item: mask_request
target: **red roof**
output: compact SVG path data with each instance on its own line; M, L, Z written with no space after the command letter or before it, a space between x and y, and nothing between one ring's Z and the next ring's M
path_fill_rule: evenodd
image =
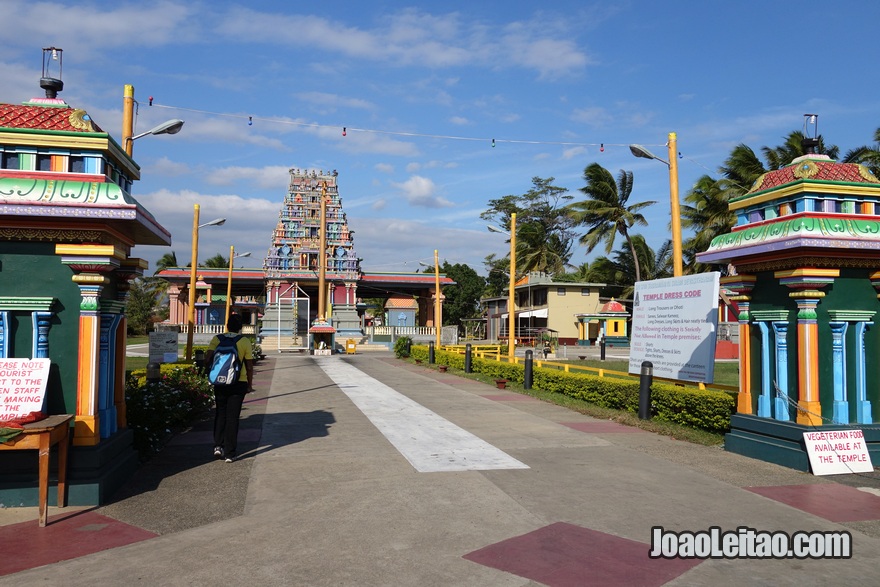
M387 299L385 306L386 309L394 308L401 309L407 309L418 308L418 304L412 296L406 297L395 296Z
M36 99L29 103L17 105L13 104L0 104L0 127L22 129L29 129L70 132L97 133L104 132L90 117L85 110L72 108L62 100L56 99Z
M612 300L603 305L600 311L602 313L627 313L626 309L621 303L616 301L612 299Z
M839 163L822 156L803 156L794 163L784 168L768 172L761 176L750 189L749 194L773 188L800 180L811 180L869 184L877 185L880 181L865 167L855 163Z

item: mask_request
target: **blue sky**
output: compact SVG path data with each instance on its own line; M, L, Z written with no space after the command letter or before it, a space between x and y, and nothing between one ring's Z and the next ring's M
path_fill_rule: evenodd
M632 201L657 200L645 213L651 226L639 230L656 249L669 235L668 170L661 162L634 158L626 145L638 142L665 159L667 133L678 133L681 200L699 176L716 171L734 145L775 146L792 130L802 130L804 113L818 113L818 131L843 151L870 142L880 123L880 94L875 69L880 2L557 1L540 4L518 0L438 3L324 1L319 5L285 1L97 2L3 1L4 40L0 46L0 101L18 103L40 95L41 47L64 48L63 97L71 106L86 109L97 123L120 140L123 85L132 83L139 106L135 132L142 132L170 118L187 121L178 135L145 137L134 144L134 155L143 172L132 193L172 234L172 247L135 247L134 254L151 262L172 250L184 266L190 258L193 203L200 204L202 222L225 215L227 224L200 230L200 260L230 250L253 253L236 266L261 267L287 186L289 168L337 170L340 193L365 271L415 271L439 249L441 260L472 265L481 275L486 254L505 255L509 246L479 218L491 199L528 191L532 177L552 178L579 198L584 167L597 161L616 175L621 168L635 173ZM596 257L578 247L573 263Z

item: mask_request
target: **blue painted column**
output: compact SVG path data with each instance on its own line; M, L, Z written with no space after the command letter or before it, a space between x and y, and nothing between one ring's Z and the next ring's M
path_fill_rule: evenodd
M769 332L766 322L756 322L761 335L761 394L758 399L758 416L768 418L772 417L771 402L771 393L772 383L770 375L770 361Z
M788 349L786 336L788 331L789 325L787 321L773 321L772 325L776 335L776 382L774 414L775 419L781 421L789 421L788 380Z
M848 322L831 321L829 325L832 333L832 376L834 396L833 409L833 419L835 423L849 424L849 406L846 391L846 363L845 336L848 326Z
M32 314L33 341L32 358L49 358L49 351L48 334L51 327L51 319L54 313L45 311L34 311Z
M8 358L8 344L11 333L7 330L9 326L8 317L8 311L0 311L0 358Z
M873 423L872 416L871 403L867 398L866 373L866 356L864 334L867 326L873 325L873 322L868 322L862 321L855 324L855 342L857 350L856 359L857 363L856 376L856 421L860 424L869 424Z
M98 376L98 402L99 430L101 438L110 438L117 430L117 408L114 401L114 395L116 363L115 356L118 325L123 318L124 314L101 314L100 319L100 336Z

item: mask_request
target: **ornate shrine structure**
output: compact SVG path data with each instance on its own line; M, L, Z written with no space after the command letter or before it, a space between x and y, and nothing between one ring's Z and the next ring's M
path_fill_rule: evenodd
M50 358L51 364L43 411L48 414L74 414L73 445L68 472L69 500L71 504L99 504L139 466L130 431L126 427L125 398L126 317L124 311L130 281L144 273L147 262L129 255L136 244L170 245L171 235L131 196L132 183L140 178L140 169L128 152L82 110L71 106L56 96L64 88L60 76L61 49L44 49L44 66L41 84L47 95L19 104L0 104L0 358ZM0 454L0 502L36 505L36 463L21 452L4 452ZM131 119L123 121L123 144L130 148ZM127 85L123 105L130 104L134 89ZM47 77L47 66L58 65L58 77Z
M791 165L762 175L745 195L728 203L738 220L731 233L714 238L708 250L696 256L701 264L729 264L731 272L720 281L738 305L740 386L737 407L725 445L727 450L807 471L809 464L802 433L818 429L862 428L874 463L880 460L880 363L873 359L880 354L880 330L875 324L880 305L880 181L863 165L836 162L823 155L809 154L796 159Z
M332 352L335 335L360 337L362 333L357 308L357 284L360 277L360 261L357 257L337 186L338 172L291 169L288 191L282 203L278 220L264 264L266 283L266 305L261 333L268 347L307 347L313 350Z

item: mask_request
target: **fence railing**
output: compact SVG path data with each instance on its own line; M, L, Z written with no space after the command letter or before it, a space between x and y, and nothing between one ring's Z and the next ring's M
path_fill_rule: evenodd
M533 360L536 367L553 368L561 371L590 374L600 377L608 377L624 379L639 379L640 375L608 369L573 364L563 361L542 360L535 357ZM511 359L508 355L506 345L472 345L472 354L477 357L516 364L525 362L525 358L515 356ZM697 387L702 390L711 390L738 393L738 386L719 384L708 384L700 382L687 382L659 377L654 377L654 379L677 385ZM442 345L441 350L465 355L466 345Z

